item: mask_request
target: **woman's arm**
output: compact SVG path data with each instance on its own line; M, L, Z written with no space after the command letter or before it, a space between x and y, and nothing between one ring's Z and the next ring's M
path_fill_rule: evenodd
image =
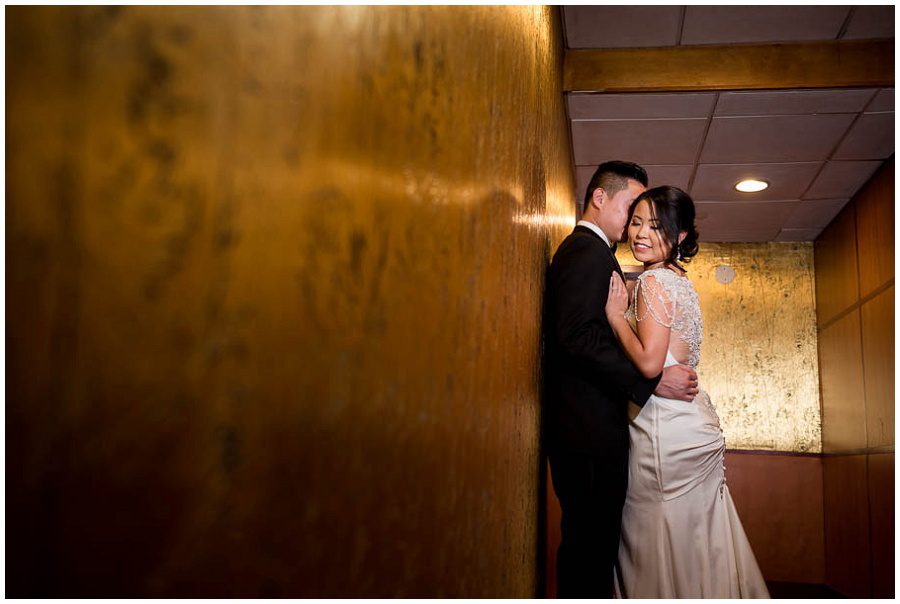
M611 276L606 308L607 319L627 356L643 375L647 377L658 375L662 371L665 361L672 327L655 321L637 321L637 335L632 329L625 317L628 301L628 295L625 285L617 273ZM644 295L639 295L640 290L648 285L655 291L659 288L652 276L647 276L644 283L638 285L634 290L637 296L636 317L646 317L649 310L646 305L648 301ZM659 312L653 312L654 317L665 316ZM660 300L658 304L663 308L666 301ZM652 299L649 304L657 304ZM657 311L666 309L658 307ZM654 283L648 283L652 278Z

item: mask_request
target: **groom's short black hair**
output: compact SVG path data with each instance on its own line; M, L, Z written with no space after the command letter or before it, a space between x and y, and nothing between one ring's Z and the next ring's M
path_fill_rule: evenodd
M588 185L584 199L584 209L586 210L595 189L603 188L610 196L626 188L628 179L632 179L640 183L645 187L648 186L648 177L644 168L635 163L618 160L601 163L594 173Z

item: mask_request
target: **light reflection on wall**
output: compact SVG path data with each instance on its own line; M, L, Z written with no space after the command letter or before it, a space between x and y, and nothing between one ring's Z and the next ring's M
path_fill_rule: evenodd
M540 305L548 254L574 226L572 164L561 76L563 47L559 10L548 6L19 7L8 10L9 145L7 234L9 250L7 425L15 471L7 483L16 530L10 537L12 594L85 597L112 592L134 596L355 597L533 597L541 580Z
M699 296L704 326L704 338L699 371L701 387L708 391L720 417L728 448L801 452L821 452L821 420L819 398L813 255L812 243L788 243L701 243L701 251L686 268ZM724 264L734 270L734 280L725 285L716 280L716 268ZM636 264L627 245L622 245L617 255L623 267Z

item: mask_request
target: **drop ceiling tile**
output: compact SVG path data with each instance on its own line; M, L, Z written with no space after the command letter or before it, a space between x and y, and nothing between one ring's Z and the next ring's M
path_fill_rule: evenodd
M895 110L894 97L894 88L889 88L887 89L881 89L876 95L870 104L866 109L866 112L874 112L893 111Z
M715 97L714 93L677 93L673 94L568 94L569 114L571 119L625 119L654 118L680 118L705 117L709 116Z
M753 229L731 230L718 228L705 230L701 226L699 239L702 250L702 242L764 242L773 241L780 231L772 228Z
M699 202L695 203L697 214L697 223L701 241L771 241L777 236L787 218L800 202L786 201L782 202Z
M595 165L611 159L623 159L644 165L663 164L693 164L705 127L707 119L686 119L678 120L571 121L575 165Z
M779 42L810 40L835 40L849 12L849 6L729 6L687 6L681 41L682 45L701 44Z
M807 189L822 166L822 162L807 162L801 163L733 164L700 164L690 193L695 201L744 201L797 200ZM766 190L756 193L743 193L734 189L734 184L745 178L754 178L767 181L771 184Z
M576 166L576 186L575 191L576 197L579 201L583 200L587 186L597 166Z
M662 185L671 185L687 190L693 168L691 165L643 165L648 174L650 188ZM579 200L583 199L588 184L597 166L576 166L576 196Z
M649 187L655 187L663 185L668 185L677 187L687 191L693 169L693 165L649 165L644 167L647 170L649 179Z
M829 114L825 115L737 117L714 117L700 158L701 163L799 162L825 160L846 131L855 116L851 114Z
M781 231L775 239L775 241L781 241L785 242L792 241L814 241L822 231L822 229L788 229L786 228L781 230Z
M888 158L894 151L894 112L884 113L865 113L855 122L832 158L840 160L868 160Z
M881 161L828 161L810 189L801 197L806 200L848 198L852 197L871 176L881 164Z
M681 6L565 6L563 9L567 44L569 48L609 48L674 46L677 42L681 12Z
M709 226L720 227L726 227L732 230L774 227L780 228L791 213L801 202L792 201L736 202L715 201L711 202L695 202L698 219Z
M784 229L821 229L827 226L847 203L850 199L831 199L829 200L821 200L803 201L798 204L785 221Z
M842 39L862 39L893 38L895 34L894 27L894 6L857 6L846 31Z
M752 92L726 92L721 94L715 110L715 115L732 116L813 114L818 113L857 113L863 110L876 93L878 89L836 89L832 90L795 90Z

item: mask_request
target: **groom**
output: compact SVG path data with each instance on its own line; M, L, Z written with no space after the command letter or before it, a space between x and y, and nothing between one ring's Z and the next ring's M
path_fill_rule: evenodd
M615 244L623 238L631 202L646 189L648 179L644 168L630 162L612 161L599 165L586 190L583 218L555 252L547 274L544 309L545 375L545 405L547 421L547 444L553 486L562 510L562 540L557 555L557 597L610 598L613 592L613 571L618 551L622 512L627 488L629 439L627 406L630 399L642 407L652 393L668 398L691 401L697 393L697 375L692 369L680 365L666 368L659 377L644 379L620 348L604 314L611 273L622 273L614 254Z

